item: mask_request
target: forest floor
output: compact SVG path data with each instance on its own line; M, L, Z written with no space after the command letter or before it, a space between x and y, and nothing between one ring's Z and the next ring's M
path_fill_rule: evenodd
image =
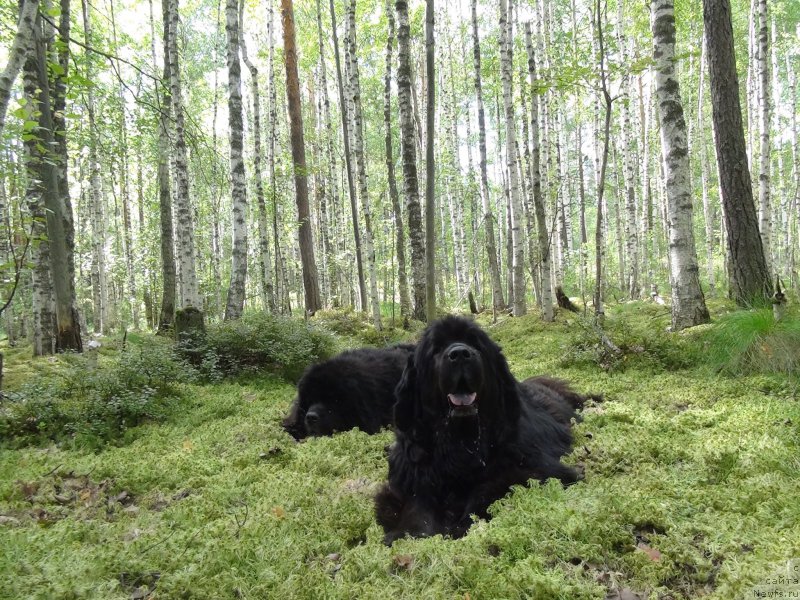
M405 539L387 548L372 513L372 494L386 475L385 447L393 438L389 431L371 437L358 430L296 444L279 424L295 394L293 386L273 376L250 376L208 385L182 385L182 407L165 422L138 427L120 443L94 452L55 444L0 450L0 595L4 598L426 598L657 599L750 598L772 591L800 593L800 393L795 379L779 376L728 376L699 365L632 358L611 368L575 358L580 326L575 316L562 316L548 326L533 316L482 324L503 348L518 379L545 373L570 380L578 391L602 393L606 401L588 407L576 433L575 453L567 460L584 464L586 479L566 489L555 483L516 488L493 507L493 520L476 522L464 539ZM663 329L669 320L663 307L629 303L609 316L643 328ZM18 352L6 354L7 385L12 387L35 362ZM639 353L663 356L663 349L642 347ZM699 343L688 334L681 344Z

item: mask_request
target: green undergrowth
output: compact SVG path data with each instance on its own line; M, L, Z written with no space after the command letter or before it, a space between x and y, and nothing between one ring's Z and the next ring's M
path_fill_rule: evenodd
M179 385L195 378L193 370L177 356L170 341L154 337L147 341L139 340L119 344L114 352L114 341L81 354L72 353L24 362L32 365L27 378L20 377L28 369L20 366L22 357L14 350L9 360L11 375L0 401L0 440L12 445L26 444L50 440L97 448L109 442L124 440L134 428L146 422L165 420L179 400Z
M477 522L464 539L401 540L386 548L372 512L372 494L386 475L384 448L393 438L389 432L371 436L355 431L296 444L279 424L294 396L294 387L276 375L264 374L206 384L182 383L184 405L163 422L142 425L129 443L95 452L53 445L0 450L0 587L3 598L177 598L520 598L563 599L645 598L666 600L753 598L753 587L785 574L785 561L800 558L800 513L796 492L800 461L800 395L794 379L782 373L731 375L713 370L705 361L669 363L654 343L651 356L638 354L610 370L590 360L572 360L577 337L583 336L576 316L561 314L549 325L533 316L481 323L502 346L517 378L546 373L570 380L577 390L603 394L605 401L587 406L570 461L584 465L585 480L566 489L554 483L516 489L492 507L493 520ZM613 321L625 317L631 339L664 321L650 305L609 310L609 333L616 331ZM716 324L694 333L663 335L681 348L704 344Z
M178 346L179 354L192 364L202 378L211 381L219 381L227 377L256 372L268 372L280 375L292 381L298 380L307 366L335 354L335 340L329 332L316 324L259 311L246 312L240 319L208 325L205 333L185 337Z
M377 330L373 325L371 317L365 313L357 312L351 309L326 310L320 311L315 315L314 320L320 327L336 335L342 344L351 347L366 345L376 346L380 347L407 341L424 328L424 324L417 321L409 320L407 329L403 329L403 324L400 319L398 306L394 321L390 316L382 315L382 330Z

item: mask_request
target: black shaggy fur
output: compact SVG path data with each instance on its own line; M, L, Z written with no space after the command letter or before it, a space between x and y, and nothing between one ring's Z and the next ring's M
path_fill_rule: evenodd
M578 471L562 463L560 458L570 452L572 443L570 420L584 398L571 391L565 383L549 378L533 378L524 385L515 381L499 346L476 324L460 317L448 317L434 323L424 332L396 390L395 423L396 441L389 454L389 480L376 495L376 516L384 531L387 545L403 535L420 536L442 534L457 537L464 536L471 523L471 514L486 518L489 505L506 494L512 485L555 477L566 485L580 479Z
M387 348L363 348L346 351L328 360L315 364L308 368L298 383L298 394L283 422L283 428L297 440L310 436L330 435L335 432L358 428L372 435L392 423L392 407L394 403L394 390L401 377L408 358L415 348L411 345L399 345Z
M560 423L568 426L574 417L579 423L582 418L575 412L583 409L585 402L590 399L599 402L603 400L601 395L591 394L583 395L572 390L569 384L562 380L546 376L535 376L524 380L521 384L529 394L534 394L539 396L550 415Z

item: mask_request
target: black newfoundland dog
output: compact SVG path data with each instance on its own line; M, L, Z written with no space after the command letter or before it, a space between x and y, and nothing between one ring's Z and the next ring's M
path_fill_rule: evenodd
M395 402L394 390L400 380L407 361L415 347L411 345L399 345L387 348L363 348L346 351L332 358L309 367L298 382L298 394L283 422L283 428L297 440L310 436L322 436L357 428L371 434L392 423L392 408Z
M515 380L500 349L479 326L463 318L447 317L434 323L424 332L396 390L395 422L396 442L390 451L388 481L376 495L376 515L385 532L386 544L406 535L421 536L439 534L462 537L471 525L471 514L486 518L489 505L506 494L512 485L554 477L566 485L581 479L579 472L561 462L561 457L570 452L572 443L571 419L586 398L575 393L562 381L545 377L531 378L521 384Z

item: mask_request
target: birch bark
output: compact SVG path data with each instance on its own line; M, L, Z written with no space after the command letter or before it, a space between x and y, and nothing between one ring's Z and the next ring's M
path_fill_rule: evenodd
M240 45L240 29L238 0L226 0L226 25L228 81L229 100L228 105L230 148L233 241L231 271L231 276L226 305L225 320L235 320L241 317L244 306L247 269L247 247L248 243L247 220L248 209L243 150L243 111L241 89L241 67L239 59Z
M674 331L708 322L710 318L699 281L699 271L692 224L693 208L686 127L675 66L675 24L673 0L656 0L651 6L651 24L654 40L655 79L661 129L661 138L668 210L669 261L672 291L672 327Z

